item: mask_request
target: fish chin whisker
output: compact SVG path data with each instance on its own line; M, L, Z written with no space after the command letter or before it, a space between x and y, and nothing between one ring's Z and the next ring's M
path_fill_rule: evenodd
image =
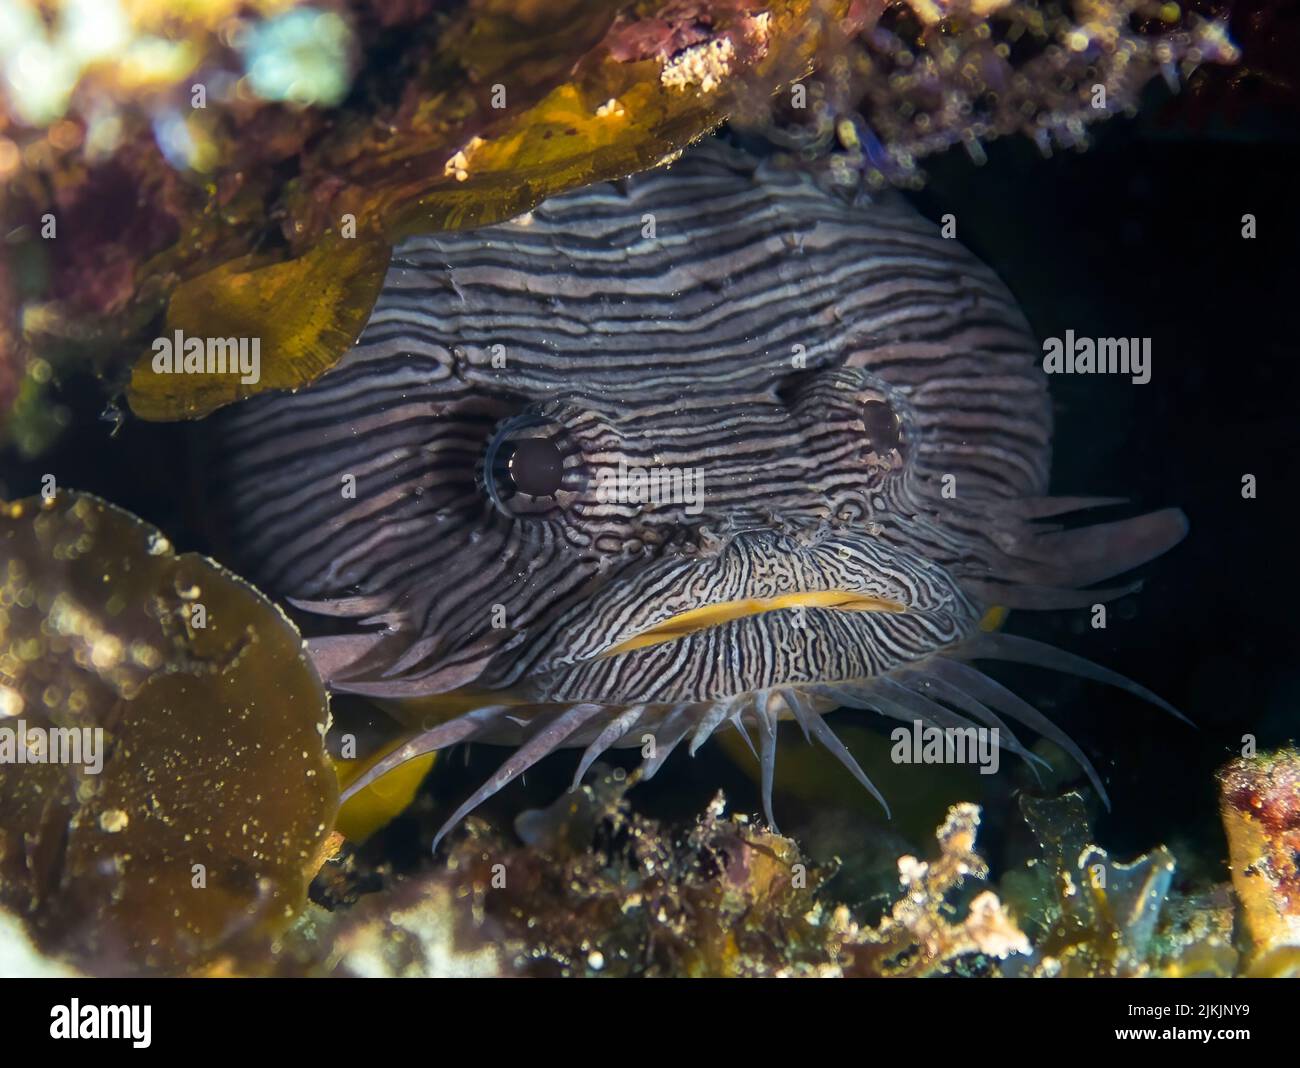
M1076 743L1047 717L1006 687L962 661L935 655L924 661L924 669L927 676L948 684L998 713L1025 725L1066 752L1085 773L1106 807L1110 808L1109 796L1094 766Z
M810 692L832 701L839 706L861 711L880 712L876 703L870 699L866 683L844 683L824 683L809 687Z
M940 704L929 695L892 677L882 676L863 681L826 687L829 695L840 695L852 702L847 706L872 711L904 723L916 722L941 729L965 730L975 728L978 721L999 728L994 735L997 746L1026 760L1033 770L1034 760L1046 766L1045 762L1029 753L1015 736L997 716L977 702L959 699L951 702L961 708L966 715Z
M884 810L887 818L892 818L890 807L882 794L862 769L851 753L826 722L825 716L812 705L806 692L795 689L783 691L787 705L807 738L815 739L843 765L850 773L878 802Z
M744 739L759 762L760 772L761 802L765 818L773 833L780 833L774 814L773 799L780 704L787 706L808 741L815 739L823 745L881 805L889 818L890 810L887 802L847 749L825 721L823 711L817 708L809 691L798 686L767 689L716 703L707 708L696 724L691 745L692 754L724 722L730 722ZM759 742L756 750L744 720L747 713L751 715L758 730ZM829 701L827 710L841 702ZM661 747L656 756L664 755Z
M974 659L993 659L1020 663L1074 675L1121 689L1167 712L1188 725L1195 725L1173 706L1148 689L1122 675L1086 659L1044 643L1023 637L1002 633L979 633L944 651L946 656L963 660Z
M671 708L659 725L651 732L654 738L654 746L653 755L644 759L640 767L643 781L648 781L657 773L677 746L694 725L689 714L690 705L679 705Z
M891 718L906 722L920 721L923 725L962 730L974 726L972 720L956 711L950 709L886 676L874 680L873 694L883 707L882 711ZM999 734L999 742L1004 741Z
M513 780L559 747L584 724L604 711L604 706L596 704L579 704L568 707L544 723L500 766L495 774L485 783L450 816L434 836L432 847L435 851L445 835L473 810Z
M998 728L998 746L1024 758L1037 776L1037 765L1048 766L1046 761L1029 752L1005 724L1002 717L1019 722L1063 749L1084 772L1108 810L1110 799L1098 772L1079 746L1047 717L1009 689L960 660L934 654L902 673L899 680L881 678L817 687L821 692L851 708L870 710L906 722L919 721L942 728L970 726L972 719ZM937 704L941 700L961 709L970 719ZM929 692L917 693L917 688L929 684Z
M487 727L506 716L511 709L503 704L479 708L437 725L419 734L380 760L340 792L340 804L345 802L395 768L422 755L448 748L459 743L471 741L480 736Z
M581 757L570 788L578 787L593 763L604 753L615 745L633 729L646 713L646 705L636 705L625 710L612 720L587 747Z
M756 749L745 725L743 717L745 706L742 702L733 702L731 714L727 717L732 726L740 735L753 755L758 759L758 750Z
M699 749L722 723L733 717L736 713L735 703L730 701L720 701L708 707L703 714L695 727L688 749L689 755L693 757Z
M797 689L781 690L781 695L789 708L793 717L803 733L806 742L811 744L813 739L809 722L809 717L820 715L819 711L807 700L805 695Z
M1021 725L1059 746L1083 771L1107 809L1111 802L1098 772L1078 745L1046 716L1016 694L966 661L993 658L1051 669L1116 686L1187 721L1177 710L1141 685L1078 656L1032 640L1002 633L980 633L888 674L860 679L780 685L710 702L684 703L657 708L643 703L622 708L593 703L573 704L538 720L516 720L528 733L525 741L478 790L453 812L434 837L434 846L471 811L557 748L591 736L591 720L607 718L583 752L572 782L576 788L599 757L639 728L647 729L656 743L639 768L642 781L652 779L684 739L692 756L725 723L739 731L759 763L762 811L768 824L776 833L773 805L779 719L788 711L809 742L816 741L832 754L890 815L888 803L828 724L825 715L836 706L871 711L895 720L950 730L993 729L996 746L1025 760L1036 777L1049 763L1026 747L1007 721ZM500 730L518 711L510 706L494 705L477 709L427 730L376 763L342 792L345 801L403 762L462 742L500 739ZM751 724L759 730L757 747L747 729Z
M1050 770L1050 763L1023 745L1007 722L984 704L958 687L951 684L938 677L917 669L898 673L898 682L917 694L933 701L940 701L966 714L972 719L997 730L1000 746L1025 760L1028 764L1037 781L1041 784L1040 768Z
M772 798L776 753L777 721L770 704L769 691L756 692L754 709L758 724L760 741L760 760L761 794L765 818L772 832L780 833L772 812Z

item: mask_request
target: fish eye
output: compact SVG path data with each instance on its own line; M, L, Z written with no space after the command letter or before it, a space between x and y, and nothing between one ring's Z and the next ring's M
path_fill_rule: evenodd
M560 488L563 478L563 454L554 440L541 438L525 438L508 444L509 456L505 463L508 476L519 491L532 496L552 496Z
M498 429L489 444L482 471L483 487L495 506L507 515L515 516L552 510L572 480L569 473L573 465L569 457L575 454L561 426L545 418L526 415L509 420Z

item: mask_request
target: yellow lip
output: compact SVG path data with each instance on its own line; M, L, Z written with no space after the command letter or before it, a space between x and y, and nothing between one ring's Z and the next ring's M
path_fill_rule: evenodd
M749 598L712 604L677 614L630 638L604 651L601 656L612 656L679 638L690 633L740 618L778 610L801 607L827 608L853 612L876 611L898 613L905 611L905 606L897 602L841 589L790 594L767 598Z

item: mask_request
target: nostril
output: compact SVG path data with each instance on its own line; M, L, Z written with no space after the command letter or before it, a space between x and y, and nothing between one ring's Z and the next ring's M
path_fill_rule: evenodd
M899 447L901 439L901 421L892 407L884 400L865 400L862 405L861 416L866 434L874 452L882 456Z
M803 424L823 433L832 428L837 432L861 436L864 456L871 455L884 462L895 455L902 457L907 441L909 424L900 397L874 374L860 367L834 371L807 371L788 375L781 379L774 389L776 399Z
M815 377L813 372L805 371L789 374L782 378L775 386L775 395L778 402L791 411L797 406L801 394L811 380Z

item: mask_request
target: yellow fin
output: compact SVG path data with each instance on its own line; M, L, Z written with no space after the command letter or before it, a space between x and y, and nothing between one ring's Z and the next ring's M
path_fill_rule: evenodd
M341 791L385 756L411 740L418 733L487 704L518 704L520 699L508 691L488 691L466 688L426 697L376 701L378 706L406 727L396 738L360 760L333 760ZM413 801L420 785L435 762L436 752L430 752L399 765L343 803L335 826L350 842L362 842L397 816Z
M412 803L422 781L433 765L437 752L430 752L401 764L344 802L337 815L335 828L351 842L360 843L387 824ZM354 760L333 760L341 791L386 755L410 739L405 734L365 758Z
M988 609L980 621L979 626L982 631L989 632L995 631L1001 628L1009 614L1009 609L1003 606L994 606Z

